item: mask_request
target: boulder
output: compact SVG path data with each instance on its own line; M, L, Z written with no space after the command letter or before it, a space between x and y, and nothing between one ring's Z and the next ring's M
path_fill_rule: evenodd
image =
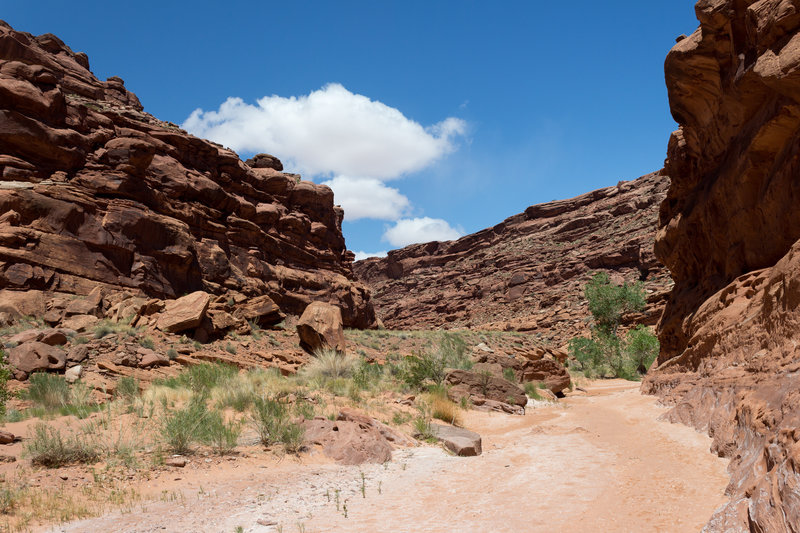
M302 422L305 430L304 439L307 445L320 445L324 454L342 464L354 465L365 463L383 463L391 460L392 446L377 428L370 424L347 420L340 420L332 421L322 417L318 417L312 420L306 420Z
M67 334L63 331L65 330L57 329L44 330L38 340L43 343L53 346L62 346L66 344L68 339Z
M76 315L63 320L61 324L63 328L71 329L77 332L84 332L94 327L99 323L99 319L93 315Z
M140 348L138 351L140 358L138 365L141 368L149 368L159 366L169 366L169 359L164 355L157 353L152 350L144 348Z
M156 326L159 330L170 333L179 333L183 331L196 328L200 325L211 301L211 296L207 293L203 291L198 291L171 301L167 302L166 307L156 322Z
M71 346L66 356L67 362L72 363L80 363L86 359L88 355L89 351L89 347L84 344Z
M456 455L465 457L474 456L479 456L482 452L482 443L480 435L472 431L462 428L451 426L436 424L431 424L431 430L433 435L449 450Z
M4 430L0 430L0 444L10 444L16 441L16 436L12 433Z
M543 382L551 392L557 395L562 395L564 390L568 389L571 385L571 379L567 370L557 360L544 358L536 361L526 361L523 367L521 378L523 382Z
M38 341L41 337L43 332L39 329L28 329L11 336L7 341L17 345L33 341Z
M28 375L34 372L60 370L64 369L66 362L66 353L61 349L36 341L27 342L9 350L8 355L8 362L12 369L15 378L19 380L23 380L27 379Z
M445 378L445 382L451 386L447 394L454 401L460 401L461 397L474 398L484 398L523 407L527 404L527 397L523 389L508 380L486 373L481 373L462 370L451 370Z
M311 302L306 308L296 326L297 332L300 339L300 346L309 353L328 347L344 354L346 347L346 341L344 336L341 312L338 307L324 302Z
M241 304L234 310L233 315L235 318L242 319L252 322L260 326L267 327L274 325L282 321L285 317L279 308L269 296L265 295L253 298Z
M83 371L83 367L80 365L76 365L66 370L65 375L64 374L65 380L69 383L74 383L80 379L82 375Z

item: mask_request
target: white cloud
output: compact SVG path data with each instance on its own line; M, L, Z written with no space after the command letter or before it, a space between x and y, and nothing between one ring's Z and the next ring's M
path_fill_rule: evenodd
M387 251L383 251L375 252L371 253L362 251L355 252L355 260L358 261L366 259L372 257L387 257Z
M350 221L366 218L385 220L397 220L408 212L410 205L409 199L394 188L388 187L378 180L373 178L353 178L346 176L338 176L331 180L322 182L333 190L335 202L339 204L344 208L345 220Z
M211 139L239 151L268 152L280 158L288 168L312 176L357 176L386 180L423 169L455 148L454 140L466 133L466 122L452 117L426 128L405 116L398 110L362 95L352 93L339 84L330 84L308 95L288 98L274 95L260 98L255 105L245 103L242 99L230 97L215 111L195 110L183 124L184 128L195 135Z
M440 219L435 219L427 217L407 219L398 220L395 225L387 229L384 233L382 239L397 247L403 247L411 244L428 242L433 241L444 241L457 239L464 235L463 229L459 227L455 228L451 227L447 221Z

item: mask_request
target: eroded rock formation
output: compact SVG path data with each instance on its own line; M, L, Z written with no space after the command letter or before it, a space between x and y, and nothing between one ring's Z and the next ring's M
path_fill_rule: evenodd
M346 250L341 230L342 210L333 204L332 190L283 172L281 162L263 154L243 163L234 152L191 135L144 112L139 100L117 76L101 82L90 72L87 55L74 52L53 34L36 36L16 31L0 20L0 288L41 289L86 295L97 286L167 299L200 290L216 294L268 295L283 311L298 315L313 300L331 301L341 308L345 325L357 327L373 326L374 315L366 288L354 280L351 267L353 255Z
M594 271L608 271L616 282L644 280L649 303L645 316L635 318L653 324L659 319L665 293L672 287L666 270L654 257L652 250L658 207L665 195L669 180L658 172L631 181L598 190L570 199L535 205L495 226L455 241L420 244L389 252L386 258L373 258L355 263L355 272L371 289L379 318L390 328L469 327L487 329L509 329L539 333L557 346L585 331L584 318L589 315L581 290Z
M800 527L800 361L797 355L800 329L800 163L800 2L789 0L734 1L730 0L701 0L695 8L701 26L690 36L679 40L667 57L665 68L671 109L681 128L671 136L665 171L672 179L661 213L655 253L668 267L675 283L658 330L663 350L643 389L660 395L676 404L668 417L707 430L714 437L713 451L731 458L730 504L715 515L708 527L714 531L799 531Z

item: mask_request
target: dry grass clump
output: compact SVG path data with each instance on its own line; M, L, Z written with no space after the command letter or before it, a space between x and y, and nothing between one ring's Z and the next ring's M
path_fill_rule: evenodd
M35 428L35 433L25 448L25 453L30 457L32 464L52 468L78 463L94 463L100 459L100 450L94 442L85 436L79 435L62 435L61 431L44 423L38 423Z
M313 360L301 370L301 377L308 382L315 382L323 385L329 381L345 378L351 378L360 360L356 357L327 347L322 349L315 351Z
M460 407L456 404L446 397L434 396L431 401L431 413L432 417L456 426L462 426L462 421Z

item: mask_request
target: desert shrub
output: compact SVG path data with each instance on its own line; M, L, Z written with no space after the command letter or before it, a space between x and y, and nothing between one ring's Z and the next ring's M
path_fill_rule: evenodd
M503 369L503 377L507 380L513 383L517 381L516 375L513 369L513 368L508 367L508 368Z
M124 376L118 380L114 394L115 399L118 399L128 403L133 402L139 395L139 383L137 379L130 376Z
M32 463L49 468L55 468L74 463L93 463L99 460L100 456L98 447L90 441L87 435L79 435L65 436L57 429L44 423L40 423L35 426L34 435L25 448L26 455L30 457Z
M154 384L175 388L185 387L197 393L206 393L216 386L238 374L238 368L232 365L221 363L202 363L202 364L191 366L177 376L163 380L158 381Z
M472 367L472 362L466 354L466 343L461 337L453 333L443 333L437 348L406 357L400 372L401 379L411 388L420 389L427 382L432 382L436 384L443 384L447 369L468 369Z
M229 342L228 342L225 347L225 351L226 351L231 354L235 355L237 352L237 350L236 346Z
M431 420L431 416L427 413L421 412L418 416L414 418L412 425L413 425L414 433L415 438L422 440L430 440L435 439Z
M161 424L160 430L161 436L170 452L176 454L186 454L192 452L192 444L199 440L204 434L204 429L209 413L203 397L195 396L185 407L169 412L165 412Z
M152 337L146 336L147 337L142 337L138 339L138 342L142 347L153 350L155 346L155 343Z
M382 379L384 370L382 365L378 364L373 364L362 361L357 367L352 376L353 384L360 389L365 390L370 388Z
M255 397L250 415L250 421L259 436L260 441L265 447L280 443L288 453L297 453L302 447L304 428L298 424L294 424L289 420L288 411L286 405L271 397Z
M235 420L226 422L219 411L210 411L204 418L204 422L201 428L200 437L201 441L211 446L216 453L220 455L225 455L230 453L235 449L241 430L241 424Z
M6 415L6 404L10 396L7 383L11 376L11 373L8 367L7 357L4 351L0 347L0 418Z
M324 384L330 380L334 380L342 378L348 378L352 376L358 363L358 359L345 353L341 353L334 349L328 347L315 351L313 359L302 370L302 376L309 381L317 381Z
M526 382L524 385L524 389L527 396L533 399L537 400L541 400L543 399L539 392L538 387L534 383L530 382Z
M24 397L30 400L36 406L49 410L54 410L69 404L71 399L70 388L63 376L54 374L42 373L34 373L29 378L29 387Z

